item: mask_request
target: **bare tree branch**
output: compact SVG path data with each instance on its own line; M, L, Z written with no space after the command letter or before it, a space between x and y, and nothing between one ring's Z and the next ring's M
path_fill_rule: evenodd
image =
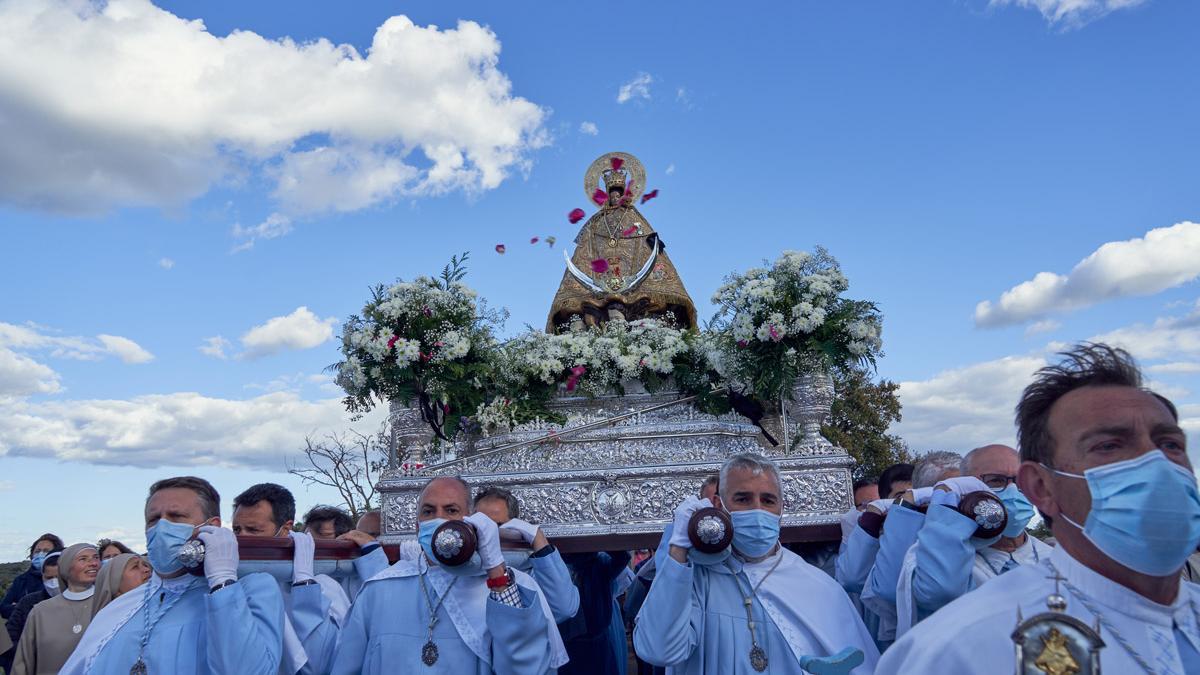
M336 489L344 505L354 519L378 506L376 486L380 469L387 465L390 432L385 421L377 433L368 435L353 430L340 434L330 433L319 439L306 437L303 449L304 462L296 464L289 463L288 472L300 478L304 484L325 486Z

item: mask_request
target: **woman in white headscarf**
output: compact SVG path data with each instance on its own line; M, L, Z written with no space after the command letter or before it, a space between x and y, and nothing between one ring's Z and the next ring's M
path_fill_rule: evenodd
M75 544L64 550L59 561L60 594L35 606L22 632L13 669L13 675L54 675L65 664L91 620L94 585L101 566L98 549L92 544Z
M93 616L116 598L146 582L151 574L151 568L148 562L142 557L132 553L122 553L110 559L98 575L92 600L92 612Z

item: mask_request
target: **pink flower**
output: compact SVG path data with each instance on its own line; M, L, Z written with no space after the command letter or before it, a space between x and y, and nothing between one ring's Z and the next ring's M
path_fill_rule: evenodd
M530 245L538 243L539 239L540 238L535 236L530 239Z
M602 258L598 258L590 261L590 266L593 272L598 274L602 274L608 271L609 267L608 261Z
M506 248L504 244L498 244L494 247L497 253L502 255L506 252Z
M629 237L636 233L638 229L638 225L633 225L626 229L621 232L623 237Z
M431 309L427 306L424 306L422 312L423 310L423 314L427 317L431 317L432 313Z
M393 348L395 344L400 338L398 335L393 335L388 341L387 346L389 350Z
M748 342L745 340L738 340L736 344L739 348L744 348L748 346Z
M569 222L573 224L577 223L585 217L585 212L580 208L576 208L569 212L568 216Z
M658 188L653 190L642 195L640 203L644 204L648 201L657 197L659 192Z
M769 328L769 334L773 341L778 342L782 337L779 332L773 324Z
M598 188L594 192L592 196L592 201L599 206L603 206L607 202L608 198L607 192Z
M581 365L571 368L571 375L567 378L566 389L569 393L575 389L579 379L586 371L586 367Z
M611 159L611 166L614 171L620 171L623 165L624 161L622 158L613 156Z

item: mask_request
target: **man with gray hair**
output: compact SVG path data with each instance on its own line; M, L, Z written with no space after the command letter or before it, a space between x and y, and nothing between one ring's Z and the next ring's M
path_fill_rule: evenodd
M671 667L671 672L692 675L707 673L800 673L805 672L872 673L879 654L856 609L836 581L779 544L783 499L779 470L773 462L756 453L740 453L729 458L720 471L718 494L711 502L690 495L677 507L665 557L659 557L659 571L635 622L634 644L639 657L652 664ZM732 551L717 559L696 556L687 533L692 515L701 508L715 505L728 511L733 524Z
M897 584L902 574L903 564L907 553L916 542L918 534L924 526L926 517L921 507L928 503L935 484L944 479L959 475L962 456L948 451L932 451L920 457L914 466L912 488L904 491L896 500L877 500L868 506L859 526L865 533L857 533L861 542L869 536L878 539L878 547L871 567L863 584L860 598L863 606L879 617L876 637L881 648L885 648L896 638L899 621ZM882 527L886 517L887 527Z
M1025 528L1034 513L1034 508L1017 487L1018 451L1005 445L991 444L974 449L961 458L961 477L944 480L938 483L938 492L929 505L925 524L904 560L897 589L898 635L958 597L1021 564L1035 564L1049 555L1051 548L1025 533ZM1008 525L1002 534L994 540L977 539L973 536L977 526L974 520L960 513L957 508L958 502L966 493L976 491L991 491L1003 502L1008 516Z

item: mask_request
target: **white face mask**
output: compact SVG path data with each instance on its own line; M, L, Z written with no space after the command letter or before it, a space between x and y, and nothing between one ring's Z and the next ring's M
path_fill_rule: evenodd
M43 580L43 584L46 591L51 597L57 596L60 593L59 582L58 578L52 578L47 580Z

